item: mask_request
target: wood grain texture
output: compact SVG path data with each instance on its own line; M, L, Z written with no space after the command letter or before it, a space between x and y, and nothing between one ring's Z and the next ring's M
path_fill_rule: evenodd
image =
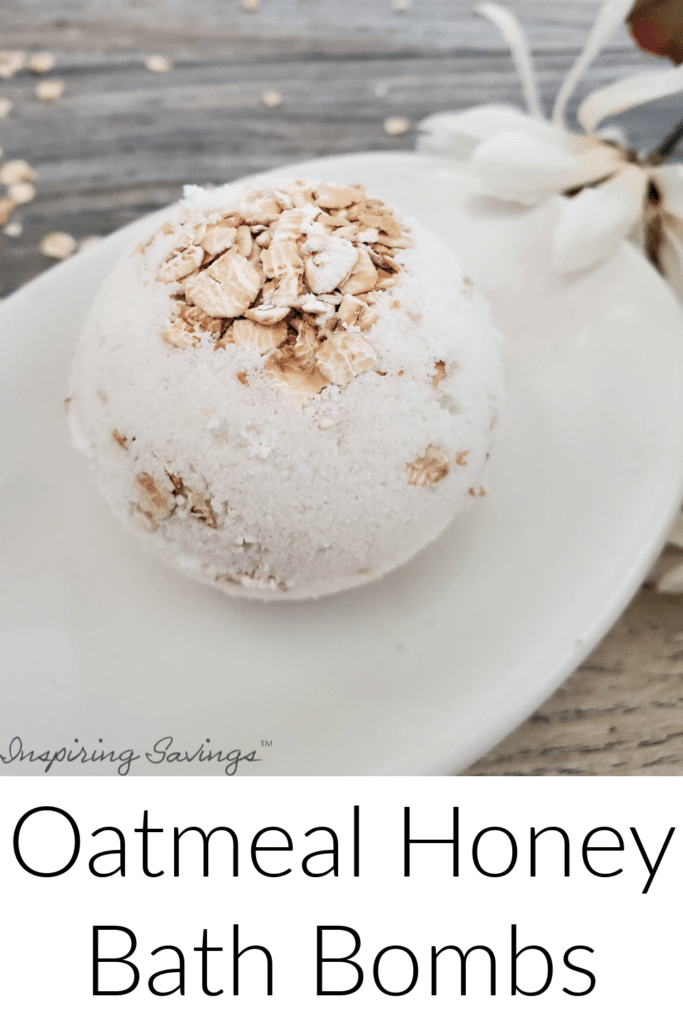
M58 62L52 74L66 83L63 99L49 105L34 98L37 76L25 71L0 84L0 93L14 101L14 111L0 123L0 142L7 158L28 158L38 174L36 201L19 211L25 232L13 241L0 234L0 295L8 293L51 264L38 250L39 240L50 230L66 230L77 238L108 233L147 211L176 199L184 182L218 182L294 160L341 152L413 148L416 131L392 138L382 129L385 118L398 113L414 124L429 113L490 101L521 102L521 91L509 54L495 27L471 12L469 0L415 0L409 10L396 14L387 0L263 0L258 11L247 12L234 0L116 0L60 0L47 6L40 0L5 0L0 17L2 47L53 51ZM528 26L536 50L541 90L548 107L582 42L595 11L594 1L522 0L513 5ZM586 83L592 86L614 80L619 70L646 67L654 61L637 51L623 29L595 64ZM655 106L649 119L630 118L635 145L658 142L674 119L665 102ZM156 74L144 68L144 55L161 52L174 63L170 74ZM282 105L267 109L260 97L270 88L282 93Z
M65 230L79 239L110 232L143 213L177 198L184 182L218 182L294 160L347 151L409 149L415 144L415 123L430 113L489 101L521 103L521 90L506 47L491 24L472 14L470 0L414 0L408 11L396 12L387 0L263 0L259 10L249 13L235 0L42 0L4 0L0 14L0 47L53 52L58 63L50 75L66 82L64 97L49 105L34 98L37 77L26 71L0 83L0 95L14 100L14 111L0 123L0 143L7 159L24 158L37 170L36 200L17 211L25 229L18 239L0 235L0 294L7 294L53 263L39 253L38 242L48 231ZM644 589L602 644L546 705L500 746L470 769L470 774L683 774L683 599L664 598ZM548 110L562 78L579 51L597 7L594 0L513 0L508 4L525 21L535 53L542 98ZM595 62L578 91L576 102L590 89L660 63L639 52L622 29ZM654 146L682 114L679 96L625 115L620 119L637 147ZM382 125L389 115L407 116L413 127L404 136L388 137ZM174 63L171 73L157 75L143 66L148 54L162 54ZM282 105L268 108L261 97L270 88L282 93Z
M683 599L666 597L649 588L642 590L610 633L562 687L529 720L464 775L683 775Z

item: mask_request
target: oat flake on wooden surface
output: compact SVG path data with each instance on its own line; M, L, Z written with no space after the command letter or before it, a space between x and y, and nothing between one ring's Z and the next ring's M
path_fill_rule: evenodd
M392 116L384 120L384 130L389 135L397 135L404 134L410 129L411 123L407 118L398 116Z
M54 67L56 62L53 54L46 52L42 52L31 55L26 62L27 69L39 74L50 72Z
M13 77L15 73L23 68L26 58L26 54L22 51L4 50L0 52L0 78L9 78Z
M150 55L144 59L145 67L149 70L156 73L166 73L172 71L172 64L168 59L160 55Z
M54 79L50 79L39 82L36 86L34 91L37 98L42 101L49 102L59 99L63 95L65 88L65 84L62 80Z
M77 244L75 239L69 234L65 232L54 232L45 236L40 243L40 250L44 255L58 259L63 259L71 255L75 249Z
M19 181L8 186L8 196L14 204L19 205L31 202L35 197L35 188L29 181Z
M26 181L33 181L36 177L35 172L28 162L22 159L16 159L5 163L0 168L0 183L7 186Z

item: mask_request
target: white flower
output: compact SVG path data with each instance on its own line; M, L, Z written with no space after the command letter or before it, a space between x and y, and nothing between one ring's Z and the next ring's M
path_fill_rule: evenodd
M672 70L634 75L590 94L579 107L577 118L585 134L570 133L565 124L565 108L582 74L631 9L634 0L607 0L601 7L586 44L559 91L550 121L545 119L539 104L528 46L517 20L497 4L483 3L476 9L495 23L506 37L522 80L528 113L503 105L483 105L460 112L434 114L421 123L422 135L417 144L421 151L464 159L480 194L533 206L558 193L564 200L553 239L554 268L564 273L586 269L606 259L627 236L642 246L683 301L683 165L662 166L661 157L640 157L623 143L618 132L595 133L603 119L647 102L683 91L683 65Z
M595 132L604 119L647 102L683 91L683 65L673 70L632 76L590 94L579 107L577 118L585 134L570 133L565 124L566 105L586 68L631 10L634 0L605 0L587 42L558 93L550 121L544 117L539 101L529 52L521 27L511 14L494 3L483 3L476 9L499 27L509 45L522 82L528 113L504 105L484 105L457 112L432 115L420 124L419 150L464 160L480 194L533 206L559 194L563 204L553 238L553 258L556 270L567 272L583 270L605 260L626 237L639 244L683 302L683 164L665 165L658 152L643 157L628 148L618 131ZM662 575L656 589L667 594L683 594L683 561ZM667 542L683 550L683 511L677 516Z

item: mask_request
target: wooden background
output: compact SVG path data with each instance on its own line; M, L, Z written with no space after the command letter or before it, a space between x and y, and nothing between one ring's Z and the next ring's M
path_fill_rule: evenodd
M184 182L218 182L293 160L349 151L414 148L416 121L433 112L488 101L522 103L519 85L506 48L493 26L473 14L464 0L414 0L403 10L406 0L263 0L258 10L245 10L237 0L36 0L3 0L0 16L0 49L53 52L57 67L48 75L65 81L64 97L50 104L34 98L37 76L25 70L0 83L0 94L15 102L11 114L0 122L0 142L6 159L24 158L37 170L37 199L18 210L24 232L14 239L0 234L0 295L5 295L53 263L39 252L39 240L50 231L67 231L77 239L105 234L146 212L176 199ZM471 768L468 774L682 774L683 762L683 599L659 596L646 585L605 640L571 678L536 714L495 750ZM599 7L595 0L513 0L508 4L524 21L534 48L543 99L549 106ZM625 74L661 64L638 51L625 31L618 33L587 74L576 98ZM683 112L680 95L621 117L635 146L655 146ZM412 127L405 134L389 137L383 127L386 117L409 118ZM172 71L160 74L145 69L144 57L160 53L172 62ZM268 108L261 98L268 89L281 93L282 104Z

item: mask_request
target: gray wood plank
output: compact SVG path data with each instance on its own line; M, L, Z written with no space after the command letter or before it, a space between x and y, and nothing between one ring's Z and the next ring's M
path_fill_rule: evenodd
M317 49L349 45L350 41L365 48L393 50L402 48L452 51L465 48L485 49L498 48L489 25L473 13L470 0L413 0L407 10L395 11L390 0L264 0L258 10L246 11L238 0L178 0L115 0L57 0L45 6L44 0L4 0L2 16L6 38L30 39L32 33L65 38L75 50L87 35L100 35L106 26L106 48L113 49L118 38L124 46L149 36L189 50L208 41L214 46L240 44L251 41L256 47L306 41ZM534 46L553 50L576 49L583 41L587 24L596 16L595 0L510 0L508 6L523 19ZM617 39L622 44L627 37L624 30Z
M683 641L681 599L660 595L648 587L642 590L610 633L565 684L528 721L465 773L469 775L520 775L524 776L613 774L620 775L683 775Z

